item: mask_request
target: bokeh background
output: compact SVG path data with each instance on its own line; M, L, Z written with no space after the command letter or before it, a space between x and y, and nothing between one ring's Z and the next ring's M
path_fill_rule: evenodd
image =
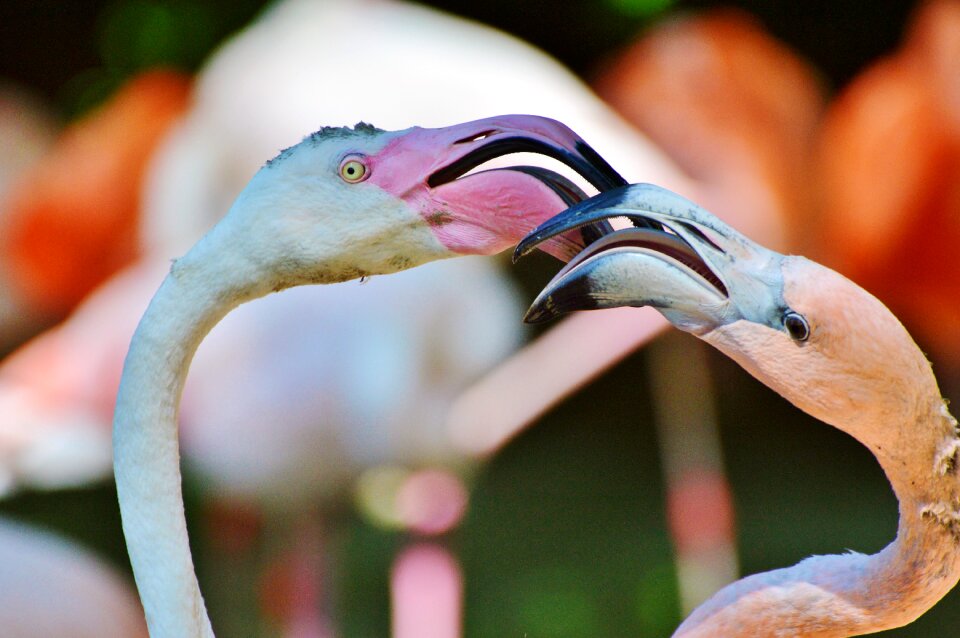
M602 93L693 180L721 182L725 153L756 160L731 163L740 171L756 170L756 183L772 182L790 248L812 254L863 282L896 310L934 362L944 396L960 400L960 281L954 240L960 237L960 72L960 27L955 3L938 2L926 28L909 29L924 2L753 1L611 0L600 1L496 0L473 2L449 0L424 4L501 29L544 50ZM682 617L676 562L677 530L668 519L668 488L652 387L663 366L641 349L556 407L478 466L454 468L470 494L463 522L424 541L458 558L463 580L463 635L551 637L668 636ZM738 569L743 575L791 564L810 554L878 551L896 535L897 504L882 473L869 452L847 436L802 414L718 353L692 350L712 376L722 465L730 488ZM51 138L96 110L142 72L161 67L193 75L225 39L257 20L268 3L257 0L211 2L200 0L36 0L0 3L0 79L24 108L40 113ZM202 474L187 472L184 486L198 570L215 626L226 635L313 635L284 621L305 583L271 572L271 560L292 540L274 531L264 514L250 508L213 505ZM385 521L353 485L335 505L324 505L324 521L298 529L323 546L323 594L305 598L323 600L341 637L390 636L390 573L398 554L423 532ZM777 111L808 138L777 140L767 129L790 129L759 118L749 105L784 98L777 82L730 82L745 94L716 94L716 103L689 107L689 96L718 90L689 84L687 93L670 82L695 82L697 74L669 64L642 73L631 95L625 51L641 38L670 38L670 28L717 16L731 23L692 32L717 46L699 49L681 39L676 60L717 55L716 68L744 63L735 56L762 55L766 45L740 52L736 44L757 37L792 52L788 61L771 52L769 66L808 80L814 106ZM10 490L0 504L1 516L33 524L77 541L129 579L113 486L107 479L79 487L45 490L29 486ZM916 623L883 636L944 636L960 625L960 593L954 592ZM66 316L77 299L37 309L15 338L4 339L5 355ZM508 270L522 300L530 300L556 266L543 255ZM877 213L888 235L843 202L897 199L897 207ZM692 352L686 337L671 336L659 356ZM661 124L664 112L701 120L673 125L692 132L686 137ZM11 186L0 192L0 226L9 220ZM845 177L858 182L849 192L822 186ZM43 162L51 142L43 141L26 169ZM390 473L367 477L366 485L402 481ZM36 249L53 252L60 243L84 241L80 234ZM660 99L661 112L645 112L640 104ZM715 202L729 204L730 194L719 187ZM704 519L723 526L727 512ZM858 95L874 106L857 110ZM533 341L540 331L530 329L522 337Z

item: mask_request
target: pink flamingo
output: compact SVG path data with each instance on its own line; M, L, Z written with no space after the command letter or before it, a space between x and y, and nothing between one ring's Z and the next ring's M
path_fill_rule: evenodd
M27 307L51 319L62 318L97 285L141 254L137 240L142 183L149 159L157 143L185 109L190 89L188 78L174 72L155 70L139 75L124 85L108 102L63 130L49 153L10 184L0 241L0 266L10 280L10 295L15 295Z
M689 616L673 634L679 638L799 635L826 638L871 633L908 624L930 608L960 580L960 482L957 478L960 442L957 420L949 414L927 359L894 315L877 299L837 273L804 258L783 255L756 244L687 199L648 183L611 190L568 210L531 233L517 248L518 256L560 233L620 215L652 226L612 232L592 244L565 266L537 297L527 314L528 321L540 321L566 311L623 306L654 306L676 327L700 337L743 366L747 371L807 413L845 431L867 446L880 462L901 504L897 539L876 555L848 554L810 557L794 566L744 578L721 589Z

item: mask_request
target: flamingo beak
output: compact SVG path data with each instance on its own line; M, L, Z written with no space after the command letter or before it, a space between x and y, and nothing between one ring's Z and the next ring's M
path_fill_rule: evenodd
M451 138L449 145L450 151L441 161L442 165L437 167L427 180L429 187L436 187L455 180L481 164L495 158L514 153L525 152L541 154L556 159L576 171L600 191L626 185L626 181L584 140L567 126L555 120L539 116L525 115L508 115L494 117L436 130L443 132L444 137Z
M426 183L429 188L436 189L456 181L482 175L493 178L501 171L511 171L532 177L548 188L568 207L588 198L576 184L552 170L535 166L510 166L467 175L470 171L491 160L515 153L535 153L555 159L574 170L600 192L626 185L626 181L584 140L566 125L548 118L529 115L506 115L430 131L442 134L446 140L448 152L438 157L438 164L431 172ZM579 242L568 239L565 243L579 249L613 230L606 221L600 221L579 227Z
M650 184L638 184L608 191L574 206L541 225L520 242L513 258L520 258L551 237L599 221L622 216L642 225L611 232L581 251L546 286L529 308L525 320L531 323L545 321L570 311L630 306L654 306L677 327L698 335L740 318L773 323L775 308L782 308L781 255L757 245L697 205L672 192Z

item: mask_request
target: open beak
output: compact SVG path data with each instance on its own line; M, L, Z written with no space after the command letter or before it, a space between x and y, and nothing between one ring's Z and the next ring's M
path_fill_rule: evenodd
M541 322L570 311L628 306L651 306L659 309L676 327L699 334L740 318L765 319L754 315L769 313L771 307L783 306L770 297L779 293L782 287L769 285L780 279L779 266L782 256L757 245L697 205L671 191L649 184L640 184L612 189L575 205L539 226L518 244L513 258L522 258L542 242L585 225L625 216L635 226L612 232L595 241L571 260L546 286L529 309L524 321Z
M428 186L435 187L450 182L489 160L509 154L525 152L541 154L557 160L573 169L600 191L626 185L626 181L591 147L577 134L561 122L544 117L529 115L507 115L494 117L435 130L450 138L451 153L442 158L442 165L437 167L428 179Z
M427 186L434 189L461 179L468 179L491 171L485 171L467 175L470 171L493 159L515 153L535 153L555 159L574 170L600 192L626 185L626 181L585 141L567 126L555 120L533 115L508 115L494 117L440 129L430 129L431 133L442 134L446 139L449 152L438 157L438 164L427 178ZM550 189L568 206L587 199L587 195L573 182L549 169L532 166L510 166L492 171L516 171L533 177ZM613 230L606 221L578 226L577 238L567 237L564 242L577 248L587 245Z

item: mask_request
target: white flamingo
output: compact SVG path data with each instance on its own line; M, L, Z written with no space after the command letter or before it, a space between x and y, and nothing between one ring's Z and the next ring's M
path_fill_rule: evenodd
M361 124L354 129L325 127L267 163L244 189L225 218L172 267L137 328L124 365L114 421L114 468L125 536L149 626L155 637L213 635L193 570L183 513L176 417L187 370L200 341L233 307L269 293L302 284L329 283L394 272L436 259L471 253L488 254L504 249L535 222L561 207L572 186L553 172L503 169L464 174L494 156L530 148L560 159L603 189L622 180L587 144L558 122L530 116L504 116L441 129L415 128L392 133ZM563 237L546 248L559 257L567 257L579 243L576 237Z
M240 189L268 156L322 124L351 125L360 117L384 129L401 129L412 125L439 126L486 117L493 113L535 113L564 122L585 138L628 179L656 181L682 190L690 187L688 181L669 159L556 60L531 45L493 28L413 3L390 0L359 2L348 0L286 0L273 5L249 27L217 49L196 80L193 108L180 128L160 151L147 187L147 208L142 226L146 246L183 250L220 218Z

